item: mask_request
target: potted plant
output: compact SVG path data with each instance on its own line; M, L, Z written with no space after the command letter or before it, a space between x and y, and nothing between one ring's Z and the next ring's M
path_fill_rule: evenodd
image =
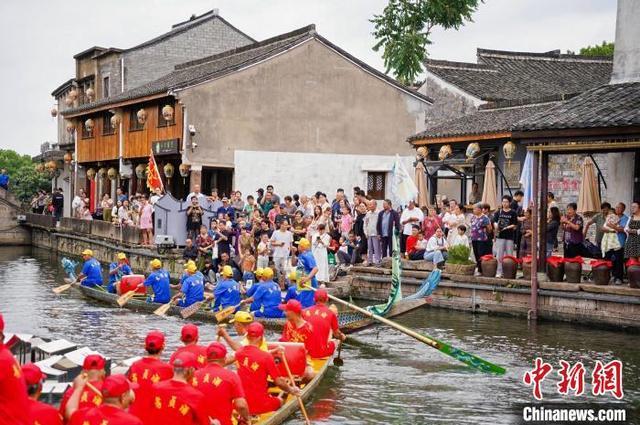
M473 275L475 270L476 264L470 260L470 254L471 250L469 246L465 245L455 245L448 249L448 257L446 263L446 272L450 274L467 275Z

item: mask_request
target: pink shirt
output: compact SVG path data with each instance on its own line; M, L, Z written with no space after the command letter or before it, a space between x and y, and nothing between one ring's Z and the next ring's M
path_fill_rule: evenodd
M349 214L343 214L341 218L341 232L343 233L347 233L351 231L351 227L353 222L353 217Z

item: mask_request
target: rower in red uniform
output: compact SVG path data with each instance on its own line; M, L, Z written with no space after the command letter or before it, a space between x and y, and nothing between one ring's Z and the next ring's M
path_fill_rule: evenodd
M224 368L227 351L226 347L218 342L213 342L207 348L207 356L208 364L203 368L197 371L192 381L192 385L204 394L209 417L218 420L221 425L232 425L232 414L234 409L239 413L241 423L249 423L250 419L249 410L240 379L236 373Z
M115 374L108 377L104 380L101 389L103 402L100 406L78 409L78 404L87 381L85 377L81 375L74 381L74 391L68 402L68 409L71 413L71 418L67 425L143 425L140 419L126 411L127 408L135 397L133 390L137 388L137 384L128 381L124 375Z
M286 342L303 343L308 353L310 353L312 349L315 353L318 344L317 337L314 333L312 325L302 317L302 304L297 300L291 299L286 303L278 307L285 312L287 320L284 326L282 335L279 341ZM315 372L311 366L307 365L306 369L302 378L305 381L309 381L315 376ZM324 343L326 346L326 339Z
M203 393L196 389L191 385L197 365L196 356L192 353L183 351L175 354L172 363L174 370L174 375L172 379L154 384L153 390L154 394L152 403L149 407L149 416L152 424L191 425L210 425L208 411Z
M303 317L312 327L313 332L312 336L305 345L309 354L313 358L323 358L330 357L333 353L335 349L335 344L331 339L331 335L335 338L343 341L346 337L339 329L337 316L333 310L327 306L328 295L325 289L317 289L314 295L315 305L304 310Z
M197 344L199 339L199 330L197 326L193 324L187 324L182 327L180 340L183 342L184 346L177 349L170 359L170 363L172 363L176 355L185 351L193 354L196 358L197 364L196 368L201 368L205 366L207 357L206 347Z
M269 378L282 390L295 395L299 395L299 389L289 384L285 378L280 375L273 356L259 348L263 341L264 329L263 325L257 321L248 326L247 333L248 345L241 348L235 354L238 367L238 374L242 383L251 416L277 410L282 406L282 399L269 394Z
M104 369L106 362L102 355L95 354L86 356L83 363L83 369L82 374L86 374L88 381L88 385L83 385L83 389L81 393L78 409L82 409L99 406L102 402L101 390L105 375ZM61 402L59 410L64 419L70 419L70 414L66 411L67 403L74 391L73 387L66 391Z
M42 391L42 383L46 376L36 364L29 363L22 366L22 371L27 387L28 403L27 416L29 425L63 425L62 417L56 408L50 405L38 401Z
M11 352L4 344L4 320L2 314L0 314L0 425L24 425L29 424L24 414L27 410L28 402L26 388L21 368Z
M161 353L163 352L165 345L165 338L163 333L159 331L150 331L145 338L145 349L148 355L133 363L130 368L128 374L128 379L133 382L138 384L139 388L135 392L135 401L129 409L129 412L141 419L144 424L151 424L147 417L148 407L151 403L153 398L153 384L173 378L173 368L167 363L160 360Z

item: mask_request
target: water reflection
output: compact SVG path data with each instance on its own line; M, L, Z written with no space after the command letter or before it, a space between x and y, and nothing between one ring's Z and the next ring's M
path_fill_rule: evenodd
M421 424L425 423L444 424L512 423L519 420L514 406L532 401L531 390L522 384L522 376L538 355L557 367L561 358L571 362L582 361L590 372L596 359L606 362L619 357L624 363L625 402L639 400L640 388L640 359L638 335L616 332L557 322L530 324L525 320L426 308L400 318L401 323L506 367L509 372L501 378L478 373L385 326L372 327L357 334L342 351L345 364L341 369L332 368L316 394L309 412L316 421L335 424ZM164 319L148 314L140 314L91 302L81 297L77 291L70 291L60 296L54 295L50 289L62 283L63 274L57 257L49 251L27 248L0 248L0 308L10 331L36 334L52 338L64 338L98 350L118 360L142 353L142 340L148 330L161 329L167 333L168 351L179 346L178 336L182 321L172 316ZM544 383L545 401L562 400L555 392L556 376ZM205 325L201 329L202 339L209 342L215 338L213 325ZM610 397L598 398L590 395L581 396L580 401L611 401ZM628 414L638 420L640 415L629 407ZM290 423L298 423L300 418L294 418Z

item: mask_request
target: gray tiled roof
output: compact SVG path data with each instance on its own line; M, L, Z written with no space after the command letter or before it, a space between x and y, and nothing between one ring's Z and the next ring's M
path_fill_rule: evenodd
M612 58L590 57L562 54L557 51L542 53L516 52L477 49L477 64L436 60L426 60L425 65L427 70L459 88L483 100L490 101L544 97L549 95L578 93L605 84L609 81L612 68Z
M532 115L548 109L553 106L558 104L558 102L546 102L487 109L481 109L476 112L461 117L446 121L408 138L409 142L422 139L431 138L451 137L467 135L477 135L489 133L497 133L510 131L512 125L521 120Z
M63 114L75 114L121 102L132 100L143 97L161 94L202 82L228 74L282 52L308 39L315 38L334 48L365 69L403 90L430 103L431 99L402 85L396 81L350 55L317 34L315 30L315 25L311 25L256 43L251 44L214 55L182 64L176 66L174 71L156 80L116 95L64 111Z
M640 82L605 85L585 92L580 95L520 121L514 126L512 130L527 131L557 129L640 126Z

